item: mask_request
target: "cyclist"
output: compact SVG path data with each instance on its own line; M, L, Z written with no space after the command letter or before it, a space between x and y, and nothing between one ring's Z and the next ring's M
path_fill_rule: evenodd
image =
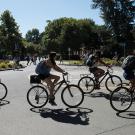
M105 71L102 69L98 67L98 62L106 66L107 67L111 67L109 66L111 65L107 64L101 60L101 54L100 50L95 50L97 51L93 52L94 53L90 55L86 62L86 65L90 67L89 68L90 72L94 74L95 80L96 82L95 89L100 89L99 78L100 78L104 75Z
M131 83L131 89L132 91L135 87L135 50L132 51L134 52L130 52L132 53L128 55L124 60L122 64L122 67L124 71L123 75L125 79L130 81Z
M36 67L35 71L38 75L41 80L47 83L48 88L50 92L49 99L49 103L52 105L57 105L54 100L55 100L55 98L53 94L54 87L57 82L59 81L60 77L60 76L52 74L50 72L52 68L57 71L62 73L66 73L65 71L58 66L57 65L55 61L56 53L57 52L50 52L49 57L46 59L40 62Z

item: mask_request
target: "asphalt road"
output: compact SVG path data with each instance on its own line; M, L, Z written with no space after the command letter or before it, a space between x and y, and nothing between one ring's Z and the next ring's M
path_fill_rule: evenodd
M110 93L104 88L104 84L100 90L96 90L90 95L86 95L83 104L78 108L67 108L62 102L60 98L60 90L56 97L56 101L58 105L55 107L51 106L49 103L41 109L36 109L31 107L28 103L26 99L26 95L28 90L31 86L29 82L28 76L34 73L35 66L32 65L22 69L14 71L13 70L5 71L0 71L0 77L3 83L5 83L8 89L8 94L5 100L1 101L0 106L0 135L44 135L42 134L51 135L84 135L124 135L128 134L130 135L134 135L135 131L135 112L134 103L132 106L127 112L117 114L110 106L109 99ZM80 78L80 74L88 73L88 68L81 66L67 66L59 65L63 68L70 73L69 80L70 78L71 82L76 84ZM118 67L114 67L114 74L119 75L122 79L122 70ZM56 71L51 71L54 72Z

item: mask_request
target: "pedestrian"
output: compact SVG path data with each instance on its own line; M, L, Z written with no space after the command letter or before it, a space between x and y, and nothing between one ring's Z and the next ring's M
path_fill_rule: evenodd
M62 63L63 65L63 59L61 54L59 60L61 65Z
M30 60L30 56L28 56L30 55L26 56L27 66L29 65Z

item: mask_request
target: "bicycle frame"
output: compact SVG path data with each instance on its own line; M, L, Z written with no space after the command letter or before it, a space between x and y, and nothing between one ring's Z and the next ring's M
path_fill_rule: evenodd
M108 74L110 78L111 75L108 69L107 70L104 74L99 81L99 84L102 83L102 82ZM95 76L94 79L95 81Z
M108 71L106 72L105 73L102 77L99 82L99 84L102 83L102 82L108 74L110 77L111 75Z
M67 84L68 80L68 74L67 76L67 80L65 78L63 74L63 80L59 81L61 82L56 83L54 89L57 85L58 86L57 89L54 90L54 95L59 91L60 87L64 84L66 84L66 86L68 86L68 82Z

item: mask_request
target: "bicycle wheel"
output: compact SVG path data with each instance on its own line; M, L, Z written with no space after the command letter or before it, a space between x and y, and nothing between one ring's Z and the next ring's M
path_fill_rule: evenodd
M95 86L94 80L90 77L87 76L83 77L79 80L78 85L83 91L85 94L91 93L94 89L94 84Z
M115 75L112 75L106 79L105 85L107 90L111 92L116 88L119 86L122 86L122 81L120 77Z
M44 87L40 86L32 86L34 87L30 88L27 94L27 100L30 105L35 108L39 108L44 106L44 104L45 106L48 100L48 92L47 91Z
M0 83L0 100L4 99L7 95L8 90L7 89L6 85L2 83Z
M62 90L61 97L63 103L67 106L71 108L76 107L77 107L82 103L84 99L84 95L82 90L81 89L81 88L76 85L69 85L67 86Z
M128 88L124 87L119 87L115 89L112 93L110 97L110 104L112 108L116 111L121 112L125 111L130 108L131 104L132 105L133 100L132 96L133 97L132 93L130 92Z

